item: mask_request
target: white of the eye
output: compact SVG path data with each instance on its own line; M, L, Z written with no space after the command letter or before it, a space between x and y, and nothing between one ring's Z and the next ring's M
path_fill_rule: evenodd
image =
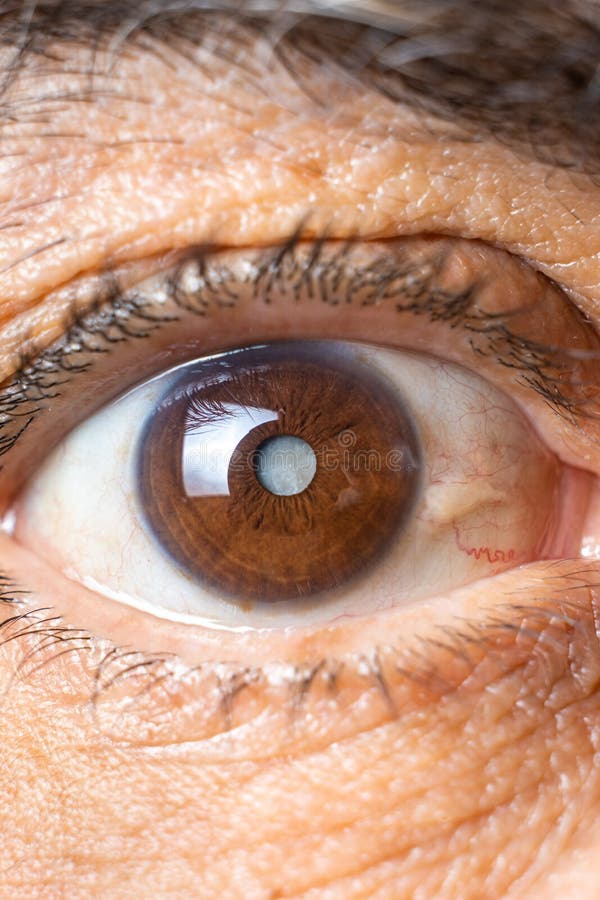
M300 438L290 435L280 435L267 440L259 447L256 456L256 475L261 485L272 494L282 496L292 496L300 493L308 487L314 478L317 467L317 458L310 444Z

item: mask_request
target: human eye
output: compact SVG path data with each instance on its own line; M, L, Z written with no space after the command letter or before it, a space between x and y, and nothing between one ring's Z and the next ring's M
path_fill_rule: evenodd
M409 3L354 10L367 24L311 15L314 4L297 4L296 15L115 4L55 2L6 13L3 92L0 397L2 607L0 671L4 703L6 876L9 895L265 897L474 897L590 895L579 874L593 863L597 823L598 343L598 192L593 173L594 134L572 94L596 69L594 15L565 16L530 3L428 10ZM297 575L315 551L291 554L301 528L296 517L277 530L274 510L299 510L306 522L321 512L310 489L280 494L265 440L298 438L316 458L314 479L342 471L344 484L324 485L325 511L363 491L353 542L363 548L373 539L372 558L356 560L335 521L317 548L339 548L339 558ZM239 474L246 485L234 510L227 494L203 496L206 468L188 470L195 519L177 532L177 515L187 506L184 444L205 450L206 425L232 431L247 412L264 417ZM270 503L270 536L257 558L244 533L265 497ZM372 461L397 452L402 482ZM229 549L200 559L206 535ZM378 496L377 530L363 525ZM228 456L221 486L239 475ZM478 68L483 46L492 62L488 76ZM322 462L332 446L341 467ZM177 477L161 483L169 459Z
M557 288L502 253L460 241L411 239L370 245L296 242L252 255L247 251L201 254L136 285L82 321L8 387L5 428L9 487L17 490L14 468L27 473L41 451L46 460L8 512L16 539L100 593L172 620L223 627L300 626L415 603L524 564L590 553L598 544L593 531L595 458L585 468L575 467L581 420L593 421L595 399L584 387L597 351L597 334ZM160 341L159 373L107 408L105 404L50 455L44 431L83 390L102 403L94 356L107 351L107 364L119 370L132 354L151 360ZM224 318L234 336L241 320L251 322L255 346L244 349L214 343ZM288 489L264 478L295 469L295 451L310 470L305 481ZM164 372L166 359L192 357ZM203 357L207 337L219 352ZM297 443L286 463L287 439ZM594 456L594 437L588 434L585 444Z

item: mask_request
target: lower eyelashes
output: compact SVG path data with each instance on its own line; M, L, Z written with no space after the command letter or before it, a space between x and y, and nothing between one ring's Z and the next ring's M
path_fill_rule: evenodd
M459 366L423 355L356 344L308 341L275 343L194 361L144 384L76 429L53 453L16 507L16 537L98 592L171 619L235 628L276 627L354 616L431 597L526 562L579 552L588 476L558 462L510 399L487 381ZM299 442L306 459L314 454L314 472L304 486L282 489L271 442L283 438Z

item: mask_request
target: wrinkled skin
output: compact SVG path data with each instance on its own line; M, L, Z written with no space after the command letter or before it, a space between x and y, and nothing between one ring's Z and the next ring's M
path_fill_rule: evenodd
M597 897L600 795L598 752L600 654L596 634L598 564L591 560L519 569L420 608L406 607L342 627L299 630L285 637L245 634L225 656L248 668L265 661L316 667L327 656L346 663L286 677L266 668L252 680L207 668L189 674L207 648L192 626L164 626L55 576L4 535L1 567L72 626L92 631L91 647L57 657L56 644L10 624L0 655L3 766L0 771L3 897L57 897L348 898ZM368 239L428 233L488 241L524 258L558 283L592 318L600 317L600 188L592 180L537 161L490 137L475 143L461 141L454 125L423 117L329 71L304 71L305 81L330 102L318 104L282 70L270 74L266 93L234 74L224 59L203 59L211 74L181 56L175 68L160 60L148 38L113 60L106 93L89 104L66 98L52 111L52 139L7 123L0 166L0 221L12 224L0 242L0 368L8 376L26 336L48 342L62 326L63 286L109 262L115 266L190 245L249 246L281 242L304 221L304 237ZM41 76L48 89L84 90L87 50L69 46L20 74L9 91L32 91ZM151 663L115 681L127 666L109 642L143 652L175 651L186 665ZM421 642L439 626L458 627L467 617L477 639L454 650ZM401 649L388 647L390 634L401 635ZM211 636L211 659L217 658L218 638ZM505 607L517 592L520 608Z

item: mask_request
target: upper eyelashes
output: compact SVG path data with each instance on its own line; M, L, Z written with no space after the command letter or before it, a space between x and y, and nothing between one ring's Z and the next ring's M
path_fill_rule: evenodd
M415 238L379 243L300 242L295 234L284 246L256 251L190 252L169 269L129 288L108 277L91 311L77 315L59 341L22 365L21 370L0 388L0 453L4 458L0 481L0 494L17 489L51 445L82 417L126 388L170 364L244 343L288 337L344 337L400 346L414 346L462 361L497 371L499 364L514 383L538 395L572 425L597 417L599 403L592 370L600 352L600 342L592 324L550 283L505 253L474 243L445 239ZM18 465L9 462L18 443L21 448Z

